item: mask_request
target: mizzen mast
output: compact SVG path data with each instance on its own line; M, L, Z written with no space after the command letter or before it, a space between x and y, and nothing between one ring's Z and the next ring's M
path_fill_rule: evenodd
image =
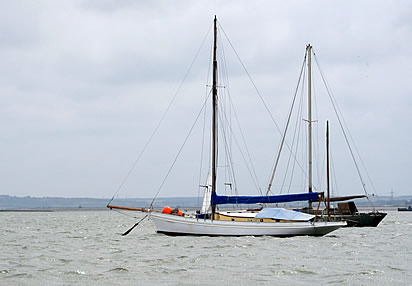
M329 222L331 217L330 214L330 158L329 137L329 121L327 121L326 124L326 148L327 160L326 158L327 164L327 206L328 220Z

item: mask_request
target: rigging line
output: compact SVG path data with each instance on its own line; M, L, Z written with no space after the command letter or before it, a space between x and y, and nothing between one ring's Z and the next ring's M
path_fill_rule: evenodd
M224 89L224 95L223 101L225 108L226 113L223 113L226 119L227 124L226 125L226 132L228 133L227 144L232 155L233 153L233 142L235 137L233 133L230 129L233 125L232 123L233 119L231 106L232 102L230 91L229 76L227 66L226 55L222 39L220 44L222 45L221 49L222 57L222 77L225 88ZM230 158L226 158L228 164L232 163L233 180L236 180L234 166L233 159L231 157L232 162L228 160ZM236 196L238 193L238 186L236 181L234 190ZM232 186L229 186L232 196L233 192ZM230 173L227 174L230 176Z
M112 210L120 214L130 217L137 219L138 217L131 215L129 215L120 211L121 210L113 209Z
M243 68L248 77L255 89L255 90L269 115L276 128L278 132L282 135L282 132L275 120L269 108L263 98L252 78L245 66L239 55L232 44L220 23L218 23L222 31L230 45L236 56ZM291 148L286 141L285 144L291 152L292 152ZM303 170L303 168L298 162L298 166ZM294 156L296 160L296 156L294 154ZM306 58L306 53L305 56Z
M320 177L318 178L320 187L322 190L322 182L324 182L323 179L324 178L327 164L327 155L325 151L323 154L324 155L322 161L322 165L320 169ZM330 141L329 152L330 154L332 149L332 145ZM318 171L318 177L319 175L319 169ZM325 189L326 191L326 187L325 185ZM331 135L330 137L332 137ZM319 127L319 124L318 125ZM319 167L319 164L318 165ZM331 187L332 189L332 186Z
M282 134L282 132L275 120L269 108L263 98L257 87L243 62L232 44L225 32L223 28L219 25L222 31L234 52L236 56L243 68L256 91L263 104L271 119L275 125L280 134Z
M266 192L266 196L268 195L271 190L271 188L277 168L279 161L282 149L285 141L287 130L289 126L290 121L294 106L296 98L300 84L302 77L306 61L306 53L304 59L301 69L297 85L295 91L293 99L291 105L287 120L282 137L281 143L278 151L275 163L273 169L271 177L269 182L267 191Z
M312 125L312 151L313 155L312 164L312 170L315 170L316 172L317 177L318 181L317 182L318 186L316 186L314 181L312 179L312 189L318 191L322 188L321 183L319 179L319 159L320 155L319 148L319 124L317 124L317 121L312 119L312 123L316 123L315 125ZM312 102L312 111L314 108L315 112L316 118L319 118L318 113L317 99L315 87L315 74L311 72L311 86L313 91L311 96ZM315 136L313 136L313 135L315 131ZM312 116L313 117L313 113Z
M233 159L231 151L228 147L228 142L226 132L224 128L221 128L222 133L223 137L225 150L227 158L229 165L229 177L232 177L234 184L235 188L235 193L237 196L238 192L237 187L237 182L235 174L234 169ZM222 123L227 122L227 117L226 119L225 113L221 112L218 114L220 119L221 124L224 124ZM220 105L222 105L222 102L219 102ZM220 117L222 116L223 113L224 118ZM223 120L225 117L226 121ZM228 129L230 130L230 126ZM222 110L222 109L223 108L219 109ZM235 141L236 143L236 138Z
M199 112L196 117L194 122L189 131L189 132L184 140L184 141L177 154L174 159L172 164L163 180L158 189L150 205L150 209L153 209L153 205L156 199L168 177L182 151L196 124L199 118L202 113L203 109L204 109L209 97L212 92L212 90L211 90L208 97L207 97L202 106Z
M240 124L240 122L235 109L230 91L229 84L229 78L227 72L226 63L226 59L223 44L221 50L223 60L222 63L223 67L221 70L225 77L221 77L226 81L225 88L227 94L227 98L229 106L229 112L233 111L234 116L242 138L243 145L246 151L248 157L249 163L246 159L242 153L243 159L247 167L253 182L256 188L258 189L259 193L263 195L252 159L248 148L246 142L244 134ZM236 140L231 123L229 123L230 129L231 139L232 137ZM236 142L238 149L241 150L239 142ZM251 172L248 164L250 164L253 174ZM231 113L230 115L230 122L231 120ZM233 142L230 140L230 144ZM224 41L219 41L222 43ZM227 118L226 113L225 116Z
M327 162L326 154L325 153L322 160L322 164L321 171L319 181L320 188L322 189L322 185L323 179L325 175L325 171ZM329 147L329 151L331 154L331 146ZM333 144L329 144L331 145Z
M245 158L241 150L240 146L232 129L232 120L231 111L235 112L234 108L230 108L233 104L230 93L229 82L229 77L227 71L226 57L223 42L224 41L220 40L221 46L220 50L222 61L220 61L221 67L220 71L221 73L222 82L224 83L225 91L225 95L220 102L221 110L228 110L228 113L223 112L224 121L222 117L220 122L226 122L225 126L221 129L223 133L225 143L226 158L229 172L225 173L225 175L228 175L230 180L233 180L234 184L234 191L237 196L238 194L238 186L235 173L232 152L232 144L234 140L238 148L247 167L249 167ZM222 105L228 105L230 106L224 109ZM230 186L231 193L233 196L233 190ZM229 119L226 115L229 114ZM253 182L253 178L251 174L252 180ZM220 118L222 116L219 114ZM254 183L256 187L256 183L254 182ZM250 175L250 169L249 172Z
M256 177L255 179L254 177L247 161L237 139L231 126L228 127L230 128L228 128L231 133L235 143L238 148L244 162L254 185L255 185L256 189L261 192L261 190L257 181L255 181ZM226 139L226 134L223 134L225 139ZM233 164L233 160L231 160L232 165ZM224 117L226 118L225 114ZM235 111L234 112L235 114ZM236 115L235 116L236 118Z
M258 178L249 150L249 149L247 146L245 137L238 118L237 113L230 95L229 93L230 102L235 118L235 120L239 129L239 131L241 135L243 143L244 146L248 157L249 163L250 163L254 178L256 181L257 187L261 195L263 195Z
M306 165L306 172L309 173L309 158L308 154L309 150L309 132L308 128L303 128L303 133L305 137L304 140L304 147L302 143L302 156L304 164L305 167ZM301 184L307 186L304 188L308 188L309 184L309 179L308 181L309 176L303 176L302 178L303 180ZM308 105L309 100L306 95L305 100L305 106L309 106ZM304 87L306 88L305 93L308 94L309 84L308 84ZM301 121L304 121L303 117ZM308 113L306 115L309 117ZM312 182L312 186L313 188L313 184ZM308 112L307 109L306 112Z
M199 206L200 189L202 172L203 160L204 150L205 134L206 126L205 128L206 122L206 109L204 109L203 124L203 128L201 144L200 166L199 170L199 174L198 185L199 185L198 190L198 204Z
M349 135L349 137L359 158L362 165L363 169L365 172L375 194L377 193L376 190L375 186L373 182L370 177L368 170L365 165L363 160L357 147L350 131L348 127L342 112L339 107L338 105L337 108L339 111L342 117L343 122ZM332 92L332 97L333 97L335 102L337 102L337 101L334 97ZM369 201L369 198L368 199Z
M323 73L318 62L316 55L315 56L315 60L320 72L321 76L330 99L336 115L341 128L344 135L344 137L350 151L351 156L355 165L357 171L364 191L367 196L366 186L362 176L357 162L356 161L352 148L350 145L346 132L343 126L343 124L339 115L338 112L335 102L336 101L331 93L331 92L328 86Z
M352 159L354 163L364 191L367 196L368 196L366 189L366 185L361 174L360 169L356 160L351 146L347 137L346 132L343 126L344 124L345 126L347 131L348 131L350 139L351 139L357 153L362 162L363 162L357 149L353 139L350 133L346 123L343 117L343 113L342 113L337 105L337 102L332 93L329 89L329 86L326 86L327 85L327 81L326 80L323 76L323 74L318 63L319 62L317 62L319 70L321 71L322 78L324 81L329 96L336 115L341 128L344 135L345 140L349 149ZM343 122L343 124L342 125L341 118L339 117L339 113L341 114ZM368 174L366 169L365 166L363 166L367 174ZM372 182L368 176L369 179L373 187L374 187Z
M226 92L229 84L227 71L226 60L223 42L219 32L219 41L218 39L219 47L219 54L221 59L222 59L219 63L219 75L221 79L222 85L224 89L222 93L219 98L220 98L220 103L219 101L220 109L218 109L222 111L224 110L228 110L229 116L229 121L226 117L226 121L221 120L222 124L221 129L224 133L227 126L231 126L231 118L230 109L226 108L227 103L227 99ZM232 180L231 171L234 173L234 169L230 158L226 149L225 149L226 153L225 160L225 166L228 166L228 168L224 168L225 172L225 180L226 182L228 177L230 182ZM231 151L232 149L232 140L229 134L229 138L225 138L225 148L227 148ZM226 124L223 123L226 122ZM232 167L232 169L229 168ZM236 189L236 184L235 187Z
M297 118L296 122L297 128L296 127L298 136L297 137L295 150L295 154L298 154L299 144L299 140L301 133L301 128L302 124L298 124L300 123L300 120L298 120L302 117L304 105L304 97L303 92L304 94L304 88L302 88L301 91L300 101L299 105L300 104L297 116ZM289 194L290 192L290 188L292 184L293 176L296 164L296 160L294 160L293 163L290 181L288 191ZM304 179L308 176L307 175L304 171L303 173L303 177ZM306 78L305 74L304 77L305 78Z
M225 143L224 145L228 163L229 170L227 173L228 176L230 181L233 181L233 184L234 188L230 187L230 194L233 195L233 189L236 196L237 195L238 195L238 186L234 169L234 165L231 153L227 144L227 140L225 132L223 130L223 136ZM225 191L226 193L226 188Z
M286 167L285 174L283 177L283 178L279 194L281 194L283 190L287 176L291 160L292 154L292 152L290 152L288 158ZM296 125L293 133L291 147L293 148L294 144L295 146L296 132L297 130ZM299 120L298 121L297 119L295 124L297 124ZM293 176L293 172L292 171L291 176ZM299 107L300 109L300 104ZM299 116L299 113L298 114Z
M309 160L308 159L307 153L309 148L308 139L309 135L308 134L308 128L303 128L304 143L302 144L301 155L302 161L306 167L305 170L305 174L306 175L302 176L302 185L306 186L304 187L307 188L308 188L308 175L307 175L309 170L308 163ZM304 99L305 106L309 105L308 104L308 99L306 96Z
M199 202L200 195L202 170L203 162L204 148L206 124L206 109L204 109L203 126L202 138L201 151L200 166L199 170L198 191L197 205L200 206L200 200ZM208 95L208 91L209 89L207 86L208 81L209 83L210 78L212 62L213 44L212 42L210 49L210 52L208 70L208 74L205 86L206 88L205 96L207 99ZM206 179L206 185L207 183L207 177Z
M306 68L303 73L303 78L302 87L300 90L300 97L298 113L296 119L296 124L298 127L298 136L295 150L295 154L298 154L299 144L299 139L302 132L301 133L301 128L302 124L298 124L300 123L300 118L303 118L303 109L306 97L304 96L306 76ZM290 189L292 185L293 175L295 171L296 159L295 159L293 163L292 171L292 175L291 175L289 184L288 193L290 193ZM303 168L301 168L303 172L302 173L302 181L306 181L305 180L308 176ZM303 145L302 143L302 155L303 153ZM306 127L304 130L306 131Z
M297 153L300 131L300 125L301 127L300 120L299 120L301 116L303 107L303 91L304 89L302 87L299 103L297 110L295 126L293 134L291 148L292 146L292 149L296 142L296 145L295 154ZM288 161L286 170L284 178L282 184L280 192L281 194L286 180L287 174L288 168L289 170L290 161L292 156L292 152L291 152L288 157ZM289 194L290 192L290 187L292 183L295 165L296 161L294 159L293 162L291 173L289 186L288 191ZM305 78L305 69L304 71L303 78ZM296 134L297 134L297 138L296 139Z
M290 164L292 155L291 156L291 152L290 151L288 158L286 167L285 174L283 177L282 183L281 185L279 194L282 194L285 183L287 176ZM295 131L292 138L292 148L294 145L295 141L296 129ZM293 176L293 173L290 175Z
M318 183L322 189L321 184L320 173L319 173L321 169L320 166L320 161L319 159L321 154L320 151L319 128L318 119L314 121L316 128L315 127L316 137L315 135L316 143L316 148L314 149L315 153L315 163L317 177ZM312 95L313 103L315 111L316 118L319 119L318 111L317 96L317 92L315 83L316 83L315 77L313 73L312 74L312 87L313 91Z
M335 168L333 156L333 152L330 152L331 168L332 173L334 180L334 185L335 185L333 189L332 190L332 194L336 193L336 196L339 196L339 192L337 180ZM333 191L336 190L336 192ZM333 182L332 185L333 187Z
M198 57L209 34L211 30L212 26L210 26L196 54L184 76L176 91L168 105L164 113L154 129L146 143L136 159L133 164L129 171L119 186L117 190L107 205L108 205L112 202L119 192L131 174L145 151L151 142L154 136L168 113L178 94L193 66Z

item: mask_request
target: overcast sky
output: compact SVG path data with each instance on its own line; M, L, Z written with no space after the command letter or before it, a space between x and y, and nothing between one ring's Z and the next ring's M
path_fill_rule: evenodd
M202 104L207 79L211 39L209 30L215 14L280 126L284 125L307 44L311 43L343 113L375 188L367 186L370 193L388 196L392 188L396 195L412 195L412 83L412 1L102 1L91 1L0 1L0 194L22 196L111 197L118 189L182 81L204 38L208 34L205 44L174 104L151 144L118 194L122 197L152 197L158 189ZM240 121L245 118L248 146L263 189L267 183L280 137L262 108L251 110L253 87L234 56L227 56L232 98L239 92L239 99L234 102ZM199 162L199 139L188 139L188 151L184 151L159 196L197 196L199 176ZM350 161L342 167L340 194L363 193L357 175L351 180L353 165ZM315 118L323 135L324 123L320 116ZM334 161L341 159L338 151ZM258 120L257 129L252 119ZM243 195L249 190L241 189Z

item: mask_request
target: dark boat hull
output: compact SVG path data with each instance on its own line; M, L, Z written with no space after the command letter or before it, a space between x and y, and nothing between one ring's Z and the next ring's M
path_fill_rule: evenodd
M332 221L340 221L344 220L348 223L346 227L377 227L379 224L385 217L388 213L379 212L375 212L363 213L359 212L352 202L352 209L340 209L340 210L336 208L331 210L330 216ZM327 210L325 209L318 211L314 209L308 209L306 208L299 211L312 214L317 215L323 220L327 220Z
M347 223L347 227L377 227L387 214L386 213L376 212L371 212L369 213L359 213L347 215L335 215L333 216L334 220L345 220Z
M333 209L332 212L334 220L345 220L348 227L377 227L387 214L380 212L376 211L365 213L359 212L353 200L348 202L344 202L338 203L338 208Z

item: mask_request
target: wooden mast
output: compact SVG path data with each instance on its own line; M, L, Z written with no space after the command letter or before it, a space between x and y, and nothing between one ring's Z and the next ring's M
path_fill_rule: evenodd
M330 221L330 167L329 148L329 123L327 120L326 129L326 142L327 166L327 197L328 197L327 201L327 205L328 221Z
M212 167L212 198L216 192L217 160L217 101L217 59L216 55L217 47L217 19L215 15L214 20L214 33L213 56L213 68L212 91L212 163L211 161ZM212 219L213 221L216 209L216 204L211 204L212 212Z
M311 53L312 47L309 43L307 46L308 64L308 178L309 176L308 185L308 189L309 193L312 193L312 117L311 96ZM313 208L312 207L312 202L309 202L309 209Z

